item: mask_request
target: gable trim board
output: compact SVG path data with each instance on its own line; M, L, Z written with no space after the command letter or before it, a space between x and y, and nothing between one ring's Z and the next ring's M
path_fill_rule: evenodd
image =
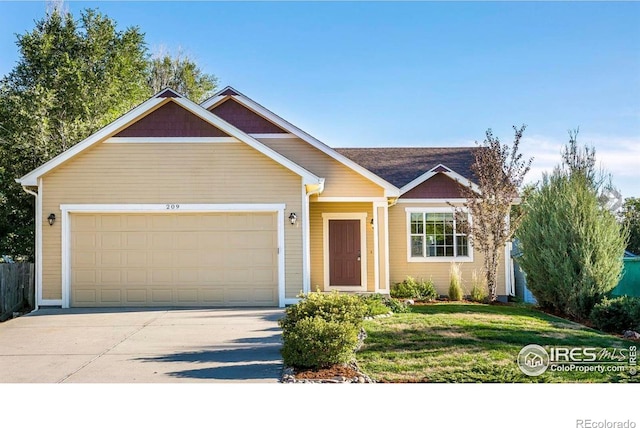
M240 143L241 141L234 137L110 137L102 142L106 144L163 144L161 143L170 144L180 143L197 144L208 144L231 143Z
M208 110L212 107L230 98L272 122L289 133L294 135L361 175L384 189L385 192L384 197L393 197L401 195L399 189L395 186L339 153L325 144L285 120L256 102L230 87L225 87L219 94L232 89L237 95L222 96L217 94L202 103L201 106Z
M45 174L90 147L117 132L128 125L150 113L157 108L169 102L174 102L214 126L220 129L229 135L247 144L278 163L304 178L307 184L317 184L321 182L321 178L310 172L224 121L197 104L190 101L185 98L153 98L148 100L94 134L24 176L16 181L24 186L37 186L37 178Z
M65 204L60 206L62 213L61 239L62 245L62 260L61 264L62 272L62 298L59 304L64 308L69 308L71 301L71 232L70 215L74 213L134 213L138 214L145 213L165 214L196 213L255 213L268 212L277 213L278 276L278 307L285 307L285 253L284 216L285 204L177 204L179 208L172 208L166 204ZM42 304L56 304L50 302Z

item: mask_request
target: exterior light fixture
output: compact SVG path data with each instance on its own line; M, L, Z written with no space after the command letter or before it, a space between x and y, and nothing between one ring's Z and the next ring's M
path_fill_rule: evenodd
M49 224L51 227L54 223L56 219L56 217L54 213L50 213L48 217L47 218Z
M288 218L291 224L291 225L295 225L297 221L297 217L296 213L292 212L289 216Z
M372 218L370 222L371 228L372 230L375 229L374 219Z

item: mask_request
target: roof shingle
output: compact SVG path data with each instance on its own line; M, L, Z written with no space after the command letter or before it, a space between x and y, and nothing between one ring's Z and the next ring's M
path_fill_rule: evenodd
M472 172L471 167L475 160L475 153L478 147L414 147L392 148L335 148L336 151L362 166L395 186L400 188L436 166L442 164L471 181L475 181L475 176Z

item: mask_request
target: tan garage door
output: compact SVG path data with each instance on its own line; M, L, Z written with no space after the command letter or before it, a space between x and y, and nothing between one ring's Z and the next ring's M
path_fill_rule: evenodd
M70 215L71 227L71 306L276 306L278 297L277 217L275 213L208 213L156 214L79 214Z

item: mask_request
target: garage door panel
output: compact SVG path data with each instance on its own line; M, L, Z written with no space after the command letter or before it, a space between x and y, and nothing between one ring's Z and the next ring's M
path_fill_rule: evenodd
M270 249L254 249L249 252L250 256L253 266L259 267L270 266L277 266L277 251Z
M194 288L195 289L177 289L177 301L180 303L198 303L199 299L198 298L198 289Z
M123 218L124 223L123 230L128 231L143 231L147 230L147 226L149 221L149 216L133 215L125 215Z
M169 285L173 284L174 280L173 275L173 269L159 269L155 268L151 270L151 284L165 284Z
M89 304L93 305L97 303L96 298L96 291L94 290L79 290L75 292L75 301L81 304Z
M252 293L252 290L248 288L231 288L225 293L227 298L230 303L240 305L248 304L252 300L250 297Z
M80 268L87 267L91 267L95 266L96 262L96 252L88 252L82 251L84 252L76 252L73 257L74 257L74 265Z
M96 219L96 230L111 231L118 231L122 229L122 215L113 214L113 215L104 214L102 215L98 215Z
M260 215L251 216L253 221L252 228L254 230L275 230L277 226L275 216L267 214Z
M122 237L120 232L98 232L96 236L97 238L97 244L101 250L106 250L112 249L115 250L120 250L123 248Z
M145 286L148 282L148 274L147 269L126 269L125 271L126 283L132 285L140 285Z
M149 254L145 251L140 250L138 251L127 251L123 254L125 261L125 266L132 268L142 268L148 266L148 258Z
M212 267L218 269L224 266L224 253L219 250L207 250L198 253L198 266L207 266Z
M143 304L148 303L147 297L147 289L126 289L125 292L126 299L126 303ZM150 304L154 302L149 302Z
M100 292L100 303L107 304L114 304L122 302L122 293L120 289L101 289Z
M217 305L223 305L226 303L224 290L221 288L209 288L200 290L200 299L204 304Z
M105 250L107 251L97 252L97 260L96 267L105 268L119 268L123 265L122 260L123 255L120 251L116 250Z
M274 269L254 269L253 274L252 281L256 284L273 284L277 279L277 271Z
M147 242L148 234L145 232L128 232L122 234L123 245L122 248L132 250L147 250Z
M155 248L149 252L149 256L148 260L150 261L150 267L153 268L157 267L170 266L173 262L173 252L170 250L159 250Z
M180 284L188 283L190 284L199 282L199 274L198 270L194 269L181 269L178 271L178 275L177 279Z
M81 216L76 220L75 229L77 233L84 231L89 231L94 232L96 229L96 223L99 217L95 216Z
M92 269L89 270L85 269L78 269L73 272L73 282L80 285L87 286L94 286L96 283L96 271Z
M199 278L201 283L207 284L211 286L221 286L224 284L224 280L222 270L218 269L206 268L200 268L199 271Z
M121 284L123 279L120 270L110 269L101 269L97 271L97 277L98 283L103 284Z
M177 235L177 240L176 247L177 249L194 250L199 247L199 232L191 231L183 231Z
M153 249L170 249L174 248L174 232L153 231L148 234Z
M97 241L96 237L95 232L79 232L74 234L73 241L73 245L80 251L91 251L97 249Z
M98 306L239 305L277 306L278 290L277 214L273 213L164 213L160 214L71 214L71 304L75 306Z
M253 300L260 303L267 304L273 301L276 297L272 288L255 288L254 293Z
M168 304L173 302L172 290L162 289L155 289L151 291L151 299L153 303L162 304Z

